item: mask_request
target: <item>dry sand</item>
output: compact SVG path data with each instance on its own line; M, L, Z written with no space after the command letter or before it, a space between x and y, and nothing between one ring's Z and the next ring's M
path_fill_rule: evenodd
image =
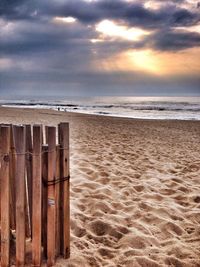
M64 113L48 110L35 110L0 108L0 122L11 123L42 123L46 125L55 125L62 121L70 121L71 168L71 260L58 260L56 266L82 267L95 266L120 267L151 267L162 266L195 267L200 266L200 134L200 122L180 121L149 121L106 117L68 113Z

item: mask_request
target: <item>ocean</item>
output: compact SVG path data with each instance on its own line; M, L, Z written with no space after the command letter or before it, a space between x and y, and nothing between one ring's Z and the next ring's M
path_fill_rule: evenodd
M200 97L90 97L86 98L82 97L76 97L72 98L67 98L63 100L16 100L0 100L0 105L5 106L23 108L35 108L50 109L59 110L64 112L68 111L73 112L77 112L91 114L96 114L104 116L109 116L122 117L142 119L159 119L164 120L168 119L185 120L200 120Z

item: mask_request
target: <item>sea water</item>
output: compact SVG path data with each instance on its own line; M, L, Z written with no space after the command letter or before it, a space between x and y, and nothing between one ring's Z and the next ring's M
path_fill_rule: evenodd
M0 100L0 105L5 106L18 107L51 109L58 110L65 112L67 111L91 114L96 114L104 116L126 117L130 118L145 119L159 119L196 120L200 120L200 97L115 97L91 97L83 98L85 97L66 98L63 100L6 100Z

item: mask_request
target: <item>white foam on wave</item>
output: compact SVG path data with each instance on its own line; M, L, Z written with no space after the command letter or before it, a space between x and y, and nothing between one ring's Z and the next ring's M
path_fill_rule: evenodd
M144 119L161 119L196 120L200 120L200 97L130 97L95 97L93 98L74 98L63 100L52 101L47 100L43 101L33 100L20 100L8 101L1 100L0 102L1 106L34 108L51 109L63 111L78 112L89 114L96 114L106 116L112 116L133 118Z

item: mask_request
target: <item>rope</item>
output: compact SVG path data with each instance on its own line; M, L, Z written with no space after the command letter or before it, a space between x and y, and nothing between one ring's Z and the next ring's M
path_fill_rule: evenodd
M70 179L70 175L67 176L62 178L58 178L53 180L49 180L47 181L43 179L43 183L45 187L52 186L50 185L55 185L62 182L66 181Z
M9 155L16 155L14 156L23 155L28 155L33 156L37 157L35 156L40 156L41 154L41 156L46 153L52 153L57 151L58 150L69 151L69 148L59 148L61 147L54 149L51 150L41 151L41 153L36 154L36 153L28 151L24 153L17 153L16 151L8 153L0 153L1 160L5 159L3 158L5 157L9 157Z
M10 155L17 155L15 156L22 155L41 156L46 153L52 153L57 151L58 150L69 151L69 148L56 147L58 148L50 150L42 151L41 153L37 154L36 154L32 152L28 151L24 153L18 153L14 151L15 152L5 153L0 153L0 159L8 162L10 158ZM70 179L70 175L68 175L68 176L51 180L48 181L43 179L42 181L44 186L46 187L58 184L66 181ZM15 149L13 146L11 149Z

